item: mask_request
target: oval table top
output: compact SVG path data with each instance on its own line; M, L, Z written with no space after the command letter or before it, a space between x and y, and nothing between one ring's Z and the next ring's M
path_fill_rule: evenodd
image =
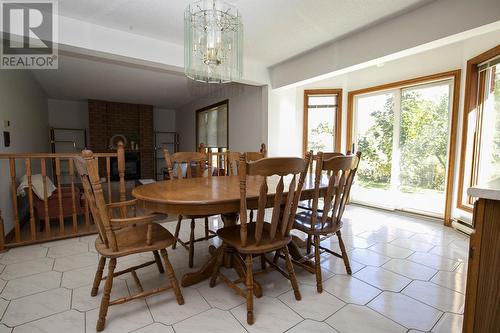
M159 213L188 216L205 216L221 214L224 226L234 225L237 220L240 207L240 185L238 176L216 176L208 177L163 181L136 187L131 193L139 201L144 208ZM209 278L212 274L216 259L215 248L211 250L212 256L198 271L184 274L181 281L183 288ZM262 177L247 177L247 208L252 209L257 208L258 192ZM314 192L314 174L307 174L300 200L307 200L312 199ZM294 259L301 260L303 255L294 241L289 244L290 253ZM268 177L269 198L273 199L278 177ZM327 176L322 176L320 188L321 193L327 186ZM285 190L292 178L285 178ZM268 200L267 205L273 205L273 200Z
M239 211L240 189L239 176L215 176L163 181L139 186L133 189L132 195L141 202L148 209L159 213L187 215L206 215L226 213L234 213ZM257 208L258 191L262 178L249 176L247 180L247 188L248 208ZM307 174L300 200L312 199L314 190L314 174ZM268 177L269 191L268 195L272 198L279 177ZM325 175L321 181L321 189L325 189L327 185L327 179ZM285 190L287 185L291 178L285 178Z

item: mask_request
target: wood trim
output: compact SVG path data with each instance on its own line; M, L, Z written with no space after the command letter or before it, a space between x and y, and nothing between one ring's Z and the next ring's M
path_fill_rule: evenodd
M466 67L465 93L464 96L464 109L462 125L462 131L459 166L458 189L457 202L456 204L457 208L470 213L473 211L472 207L467 205L463 204L463 196L465 179L465 160L467 144L468 114L477 107L477 88L479 77L477 70L478 65L492 58L500 55L500 44L495 47L468 60Z
M226 127L227 127L226 132L226 139L227 147L222 147L229 149L229 99L225 99L225 100L219 102L202 108L195 111L195 143L196 145L194 151L198 151L199 146L198 137L198 114L201 112L217 107L222 105L226 105L227 114L226 117L227 122Z
M463 325L463 332L472 333L474 332L474 317L477 300L476 301L480 264L481 245L482 241L485 211L485 199L480 199L475 203L473 211L473 218L475 230L470 236L468 268L467 272L466 290Z
M361 95L384 90L399 88L438 81L451 78L454 80L453 85L453 103L451 112L450 139L448 150L448 166L445 204L444 221L444 225L451 226L451 211L453 191L453 179L455 167L456 151L456 138L458 122L458 116L461 69L424 76L371 87L348 92L347 122L346 139L346 151L352 150L353 140L354 110L354 96Z
M304 90L303 107L303 132L302 134L303 156L305 156L307 152L306 152L308 140L307 141L308 118L308 96L313 95L322 95L324 94L337 95L337 110L335 116L335 133L334 150L339 153L341 149L342 129L342 107L343 89L310 89L308 90Z
M458 127L459 107L460 91L461 69L454 72L453 80L454 78L453 89L453 100L451 117L450 138L448 149L448 163L445 206L444 219L444 224L447 226L451 226L451 215L454 183L453 182L455 169L457 138Z

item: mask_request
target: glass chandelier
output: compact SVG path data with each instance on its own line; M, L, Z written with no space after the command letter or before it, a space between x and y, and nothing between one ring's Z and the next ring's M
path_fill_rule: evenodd
M224 83L241 79L243 68L242 60L243 46L243 27L240 14L235 7L217 0L202 0L193 3L186 8L184 20L185 29L184 36L185 40L184 49L185 57L184 62L186 76L194 80L209 83Z

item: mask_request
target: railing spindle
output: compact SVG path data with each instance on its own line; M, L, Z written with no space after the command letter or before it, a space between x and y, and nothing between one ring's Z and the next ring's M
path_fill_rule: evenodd
M85 223L87 231L90 231L90 218L89 205L87 199L85 198L85 217Z
M62 194L61 181L61 171L60 158L56 157L55 161L56 167L57 189L58 193L58 197L59 219L59 229L60 235L64 235L65 233L64 219L63 208Z
M49 210L48 197L47 180L46 163L46 159L41 157L40 161L42 177L44 192L44 209L45 215L44 213L45 232L47 237L49 237L50 233L50 227Z
M15 158L9 158L10 171L11 181L11 187L12 203L14 218L15 219L14 224L15 236L16 242L20 242L21 240L21 236L19 216L18 210L17 197L17 186L16 175Z
M125 201L126 199L125 178L125 155L124 146L123 142L120 141L118 144L117 155L118 166L119 178L119 195L120 201Z
M28 198L29 202L30 222L30 228L31 238L32 240L36 240L36 229L34 211L33 193L31 168L31 161L30 157L25 159L26 172L28 183Z
M71 182L71 193L72 213L73 229L73 233L77 233L78 229L77 221L76 208L75 188L74 179L75 174L74 173L74 164L73 159L69 159L69 170Z
M111 172L110 161L110 157L106 157L106 167L107 181L108 199L108 203L112 203L112 197L111 178Z
M81 154L77 153L0 153L0 160L8 160L10 176L10 196L13 213L10 221L0 219L0 251L5 248L11 248L16 246L32 244L41 241L67 238L94 232L95 228L90 212L90 204L85 201L80 201L76 168L72 159ZM111 181L111 166L110 161L107 173L109 195L110 199L126 200L125 175L125 158L123 144L120 144L116 153L95 153L96 157L106 159L106 163L113 158L118 158L118 168L120 179L119 194L113 195L113 185ZM18 211L19 205L17 194L18 182L16 168L16 159L23 163L27 184L26 188L28 205L29 221L26 225L21 225L21 216ZM33 172L40 173L43 192L39 201L34 195L35 180ZM65 233L65 217L72 217L72 232ZM50 197L49 188L50 180L53 180L57 187L54 195ZM50 219L59 219L59 228L52 229ZM79 225L79 215L83 215L85 227ZM63 197L65 190L71 191L71 196ZM6 238L4 232L12 233L13 235ZM68 171L63 163L68 159ZM4 222L12 229L5 230ZM39 202L42 204L40 208L34 204ZM45 227L43 234L38 228ZM67 183L68 188L63 188L63 183ZM69 181L65 178L66 174L70 177ZM126 215L126 209L121 214ZM54 207L55 212L51 212Z

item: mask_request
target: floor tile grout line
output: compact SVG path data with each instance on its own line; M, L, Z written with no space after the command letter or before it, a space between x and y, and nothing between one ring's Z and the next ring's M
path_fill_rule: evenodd
M14 301L19 300L23 298L37 295L45 292L52 291L58 289L69 289L67 288L59 286L58 286L52 288L46 289L29 294L14 298L13 298L8 301ZM3 299L8 300L4 297L6 296L1 296L2 298Z
M5 278L0 277L2 280L6 281L10 281L18 279L30 277L36 275L43 273L49 272L54 270L50 269L50 270L46 270L39 272L31 274L19 276L5 280Z
M73 311L73 309L69 308L62 311L57 312L52 314L35 319L30 320L22 323L18 325L12 326L12 328L15 328L20 326L38 321L44 319L57 315L64 313L64 312ZM7 326L3 321L3 317L2 320L0 323L1 323ZM10 327L9 325L8 327Z
M239 321L231 310L228 310L228 311L232 317L236 320L241 327L243 327L244 330L249 333L248 329ZM238 305L238 306L242 306L240 305L242 304ZM235 306L233 309L236 308Z
M455 262L456 266L454 268L453 272L454 272L459 268L462 263L458 262L457 262L453 259L445 257L443 258L449 259ZM379 267L398 275L408 278L402 274L393 271L384 267L382 267L383 265L379 266L373 266L375 267ZM434 267L430 267L425 265L423 265L430 268L436 270L436 272L433 276L433 277L441 271L446 272L447 272L447 270L435 269ZM438 285L438 284L432 281L429 281L436 285L441 287L449 289L458 293L458 292L445 286ZM334 275L332 276L339 275L343 275L341 274L336 274L333 272L327 269L322 266L322 270L323 269L332 273ZM409 278L411 280L410 284L413 281L424 281L426 280L422 280ZM379 253L368 248L368 250L369 250L376 253L380 255L384 255L383 253ZM372 266L373 265L369 265L359 264L364 268L368 266ZM276 296L276 298L280 296L289 291L286 291ZM418 301L427 305L429 304L427 304L421 301L417 300L415 301ZM379 242L375 242L377 243L371 245L370 247L372 247ZM394 258L390 256L386 256L389 257L387 258L394 259ZM230 310L221 310L224 311L230 311L232 314L232 311ZM55 262L53 262L53 269L55 266ZM301 283L304 285L310 285L306 283L305 283ZM389 244L391 242L385 242L385 244ZM447 312L445 311L444 311L437 309L441 312ZM415 233L415 234L410 237L412 237L419 233ZM411 261L412 263L421 264L419 263L418 263ZM233 309L239 306L239 305L236 306L231 309ZM206 300L204 296L202 294L202 297ZM198 288L194 288L199 291L199 290ZM71 288L72 291L75 288ZM333 295L331 296L335 297L337 296ZM405 295L411 298L413 298L407 295ZM74 270L78 269L80 268L76 268ZM288 307L288 306L286 303L285 305ZM292 308L291 310L295 312ZM62 280L60 283L62 284ZM370 285L372 284L366 283ZM217 307L213 307L211 308L215 308ZM376 298L377 296L373 297ZM431 308L432 306L429 305ZM63 274L65 273L63 272L62 272ZM367 283L364 281L363 281L363 282ZM363 305L366 306L366 305L367 304ZM88 265L91 266L93 265ZM88 266L83 266L86 267ZM40 273L35 273L38 274ZM70 288L65 288L68 289ZM275 297L270 297L273 298Z
M304 319L302 320L309 319L304 317L295 310L288 305L282 300L281 301L280 296L284 295L286 293L284 293L279 296L275 298L282 303L284 305L291 310L301 318ZM287 293L288 293L291 291L289 290ZM295 300L297 302L301 302L296 300Z
M351 276L356 278L361 281L371 285L372 286L380 290L387 291L379 288L367 282L354 275L358 273L362 270L368 267L372 267L382 269L393 274L395 274L406 279L410 280L410 282L404 286L402 290L415 279L410 278L399 273L393 271L389 269L385 268L381 266L372 266L368 265L362 269L358 270L357 272L352 274Z
M447 271L448 270L439 269L435 267L433 267L427 264L417 262L408 258L407 260L427 267L430 268L437 270L443 271ZM450 261L455 261L455 265L456 264L460 264L461 263L457 262L454 260L450 259L437 255L430 253L424 253L425 254L429 254L444 258L445 259L452 260ZM416 252L418 253L422 253L424 252ZM456 267L453 269L456 269L457 265ZM450 271L451 272L454 270Z
M149 316L152 321L152 323L150 323L147 325L146 326L150 325L155 322L154 316L153 315L151 311L151 309L147 301L146 302L146 298L144 298L143 301L147 309ZM125 283L129 293L130 296L131 294L127 281L125 281ZM136 330L138 330L137 328Z
M379 294L373 298L368 302L363 305L352 303L346 303L345 306L338 310L333 314L323 321L328 324L326 321L329 318L333 316L348 305L352 305L361 307L365 307L373 311L392 322L402 327L407 330L411 330L409 328L393 319L368 306L368 304L380 295L381 293ZM330 326L335 329L336 328L330 325L328 326Z
M209 308L198 313L191 315L190 316L176 322L173 322L173 323L169 325L159 321L158 322L162 323L168 326L172 326L178 323L186 320L213 309L213 308L207 301ZM156 296L158 295L153 295L144 299L149 308L149 305L147 301L148 298L151 298ZM156 320L152 314L153 313L151 313L153 320L153 322L156 322ZM191 289L194 290L198 292L199 293L197 289L193 288ZM184 289L186 289L185 287Z
M460 314L458 313L456 313L439 309L432 305L426 303L413 297L409 295L405 294L402 291L396 294L401 294L410 298L418 302L434 309L440 312L447 312L456 314ZM391 291L386 291L389 292Z
M301 321L295 324L291 327L280 333L284 333L288 332L294 328L307 320L308 319L305 319L301 317L302 319Z
M452 289L445 286L440 285L431 281L413 280L412 282L416 281L419 282L425 282L434 284L435 286L443 288L456 293L460 294L465 297L465 294ZM402 289L400 293L402 293L409 285L409 284ZM427 304L427 303L421 301L422 303ZM408 295L406 295L412 298L414 298ZM433 305L428 305L431 306ZM444 310L439 310L442 311Z
M445 315L448 312L443 312L442 314L434 324L429 331L430 332L434 331L433 330L440 321Z
M459 291L443 285L437 283L433 281L430 280L425 282L429 282L432 283L438 286L455 292L461 294L465 296L465 293Z
M6 313L8 308L10 305L11 301L9 300L7 300L8 304L7 305L3 311L0 316L0 323L3 323L3 318L5 314Z
M409 328L393 319L380 312L373 308L368 305L369 303L373 301L373 299L368 303L366 305L367 307L372 310L384 317L395 323L396 323L404 328L408 330L415 329L417 328ZM442 312L441 310L440 312Z

